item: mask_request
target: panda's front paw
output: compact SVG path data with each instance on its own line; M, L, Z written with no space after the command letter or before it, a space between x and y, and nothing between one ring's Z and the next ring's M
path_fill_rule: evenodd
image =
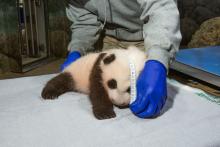
M100 120L113 118L117 116L116 115L113 109L114 108L108 108L104 107L94 108L93 106L93 112L96 118Z
M56 88L51 85L46 85L43 90L41 94L41 95L43 99L53 99L58 98L59 94L57 91L58 91Z

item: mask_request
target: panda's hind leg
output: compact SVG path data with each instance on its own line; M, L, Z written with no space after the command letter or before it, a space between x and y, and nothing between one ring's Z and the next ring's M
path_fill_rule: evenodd
M64 72L53 78L49 81L47 83L43 89L41 94L42 98L47 99L54 99L59 97L57 96L61 96L60 95L70 91L73 91L74 87L74 84L72 76L68 73L66 73Z

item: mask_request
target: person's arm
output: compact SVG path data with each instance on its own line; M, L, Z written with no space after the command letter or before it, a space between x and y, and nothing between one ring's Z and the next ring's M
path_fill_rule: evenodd
M143 70L140 74L137 81L137 95L136 99L130 106L131 111L137 116L141 118L145 118L154 117L159 115L166 101L167 97L167 86L166 77L170 61L174 58L175 52L178 51L179 46L181 39L179 24L179 13L176 4L174 0L137 0L141 5L143 12L141 18L145 23L143 27L144 35L145 46L147 53L148 57L148 61L146 62Z
M72 33L72 37L70 42L68 46L68 50L71 52L75 51L79 51L82 54L89 50L93 50L94 49L94 45L98 39L100 35L101 23L102 22L98 21L97 16L89 11L82 7L76 6L69 4L69 7L66 8L66 13L69 20L73 22L72 26L71 27Z
M168 69L169 63L174 57L176 52L178 51L181 38L180 28L179 13L176 2L175 0L138 0L141 6L142 12L140 19L144 21L143 30L144 40L145 44L145 48L147 52L149 61L150 60L156 60L160 62Z
M77 4L79 2L75 2L76 6L69 4L69 5L66 9L66 14L69 20L73 22L72 27L71 25L72 35L71 40L68 46L69 56L68 54L67 58L61 66L60 69L62 71L73 62L75 61L83 55L87 51L92 50L94 49L94 45L100 36L101 22L97 20L97 16L93 14L81 6Z

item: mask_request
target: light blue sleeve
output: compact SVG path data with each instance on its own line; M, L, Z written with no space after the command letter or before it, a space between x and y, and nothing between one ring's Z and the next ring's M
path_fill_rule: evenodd
M168 68L170 62L174 57L176 52L178 51L180 43L182 37L180 32L180 28L179 13L176 2L175 0L138 0L141 6L142 12L142 14L140 18L141 20L145 21L143 28L143 33L145 45L145 48L148 55L148 59L151 60L156 60L160 62L165 65L166 68Z
M92 50L94 49L94 45L98 39L100 35L101 22L99 21L98 20L96 15L95 15L83 8L75 7L73 5L69 5L68 9L67 7L66 10L66 14L69 20L73 22L72 27L71 25L72 35L71 40L68 46L68 50L71 51L80 51L83 55L86 51L90 50Z

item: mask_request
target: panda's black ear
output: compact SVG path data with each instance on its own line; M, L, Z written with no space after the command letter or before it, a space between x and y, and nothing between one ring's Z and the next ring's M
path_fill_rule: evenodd
M115 58L115 54L111 54L109 55L103 59L104 64L107 64L105 65L109 64L114 61L116 57Z

